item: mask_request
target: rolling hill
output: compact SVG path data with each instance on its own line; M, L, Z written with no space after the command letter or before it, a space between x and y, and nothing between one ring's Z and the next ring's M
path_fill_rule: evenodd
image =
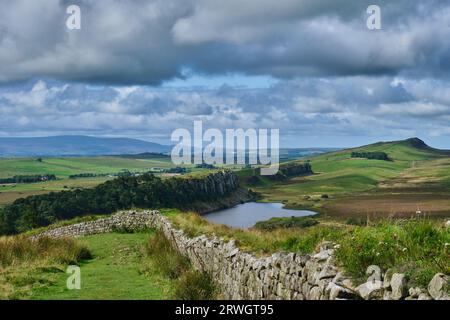
M368 213L397 214L409 214L419 211L423 211L446 215L450 214L450 200L448 196L450 189L450 151L434 149L418 138L413 138L405 140L388 142L381 142L356 148L348 149L306 158L311 164L315 175L293 178L286 182L265 184L256 187L256 191L261 192L268 201L282 201L292 207L307 207L325 211L332 214L347 215ZM360 158L352 158L352 152L368 153L373 152L385 152L392 161L379 160Z
M0 138L0 157L18 157L41 156L87 156L106 155L129 154L144 153L148 152L153 153L166 153L170 151L172 147L151 142L141 140L125 138L101 138L86 136L69 135L69 136L36 137L32 138Z

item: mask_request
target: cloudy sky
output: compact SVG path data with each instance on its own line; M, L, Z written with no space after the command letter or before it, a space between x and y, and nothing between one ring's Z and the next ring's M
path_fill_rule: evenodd
M409 0L189 0L66 0L0 0L0 136L39 136L65 134L83 134L97 136L126 136L169 144L171 132L177 128L192 128L193 120L203 120L206 128L279 128L283 146L302 147L326 146L347 147L383 140L394 140L417 136L436 147L450 148L450 2L442 0L413 1ZM366 8L373 3L381 7L382 30L368 30ZM66 9L72 3L81 7L81 30L68 30Z

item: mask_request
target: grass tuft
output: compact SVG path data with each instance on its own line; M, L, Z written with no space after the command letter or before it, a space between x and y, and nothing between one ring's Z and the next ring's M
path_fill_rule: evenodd
M154 262L152 266L158 272L165 276L169 277L170 279L174 279L178 278L181 274L190 268L190 264L188 259L173 249L170 243L161 231L157 231L155 236L151 237L148 242L146 247L146 251L147 255L151 256Z
M15 266L23 264L31 264L38 261L48 261L52 263L65 264L76 263L81 260L91 258L90 253L86 246L79 243L72 239L67 238L53 239L55 238L43 237L35 240L22 236L17 236L13 237L4 237L0 239L0 267L5 268L11 266Z
M57 277L57 273L64 272L64 268L70 264L77 264L82 260L91 258L91 253L85 245L75 240L66 238L58 239L44 237L34 240L24 236L0 237L0 299L19 299L26 298L30 296L34 288L46 286L52 283Z
M274 230L280 228L285 228L283 229L292 228L305 228L313 226L319 224L318 220L308 217L290 217L286 218L273 218L269 220L265 221L257 222L254 227L254 228L267 231Z
M190 270L183 273L176 282L173 297L176 300L213 300L216 296L216 288L214 283L212 279L208 274L200 272L196 270Z
M173 248L163 232L157 231L155 235L149 239L146 248L146 252L147 256L151 257L153 262L150 268L174 281L173 299L180 300L208 300L213 299L216 295L216 287L211 277L207 274L193 269L189 260Z

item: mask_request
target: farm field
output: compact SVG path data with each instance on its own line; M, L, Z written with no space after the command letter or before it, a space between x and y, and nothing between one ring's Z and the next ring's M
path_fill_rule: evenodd
M123 157L104 156L104 157L43 158L22 158L0 159L0 178L8 178L17 175L34 175L55 174L58 180L35 183L13 184L0 184L0 206L10 203L17 199L33 195L43 194L55 191L60 191L81 188L91 188L112 178L107 176L83 178L69 179L70 175L86 173L103 175L108 174L116 174L124 170L132 172L144 172L153 169L165 169L173 167L170 158L166 157L147 159L138 159Z
M42 162L35 158L22 158L0 159L0 178L5 178L17 175L50 174L54 174L59 178L67 178L71 175L85 173L104 174L113 173L117 173L125 169L131 171L142 171L157 167L158 168L169 168L173 166L169 158L153 159L136 159L109 156L105 157L85 157L63 158L42 158Z

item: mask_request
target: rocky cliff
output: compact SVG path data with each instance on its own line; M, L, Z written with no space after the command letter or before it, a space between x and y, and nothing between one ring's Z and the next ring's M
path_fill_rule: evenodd
M193 201L189 205L185 205L184 209L196 211L201 214L235 206L236 205L255 199L256 195L251 191L240 186L238 177L231 171L225 170L210 174L205 177L191 178L193 177L185 178L190 187L199 194L206 195L203 197L199 197L200 200Z

